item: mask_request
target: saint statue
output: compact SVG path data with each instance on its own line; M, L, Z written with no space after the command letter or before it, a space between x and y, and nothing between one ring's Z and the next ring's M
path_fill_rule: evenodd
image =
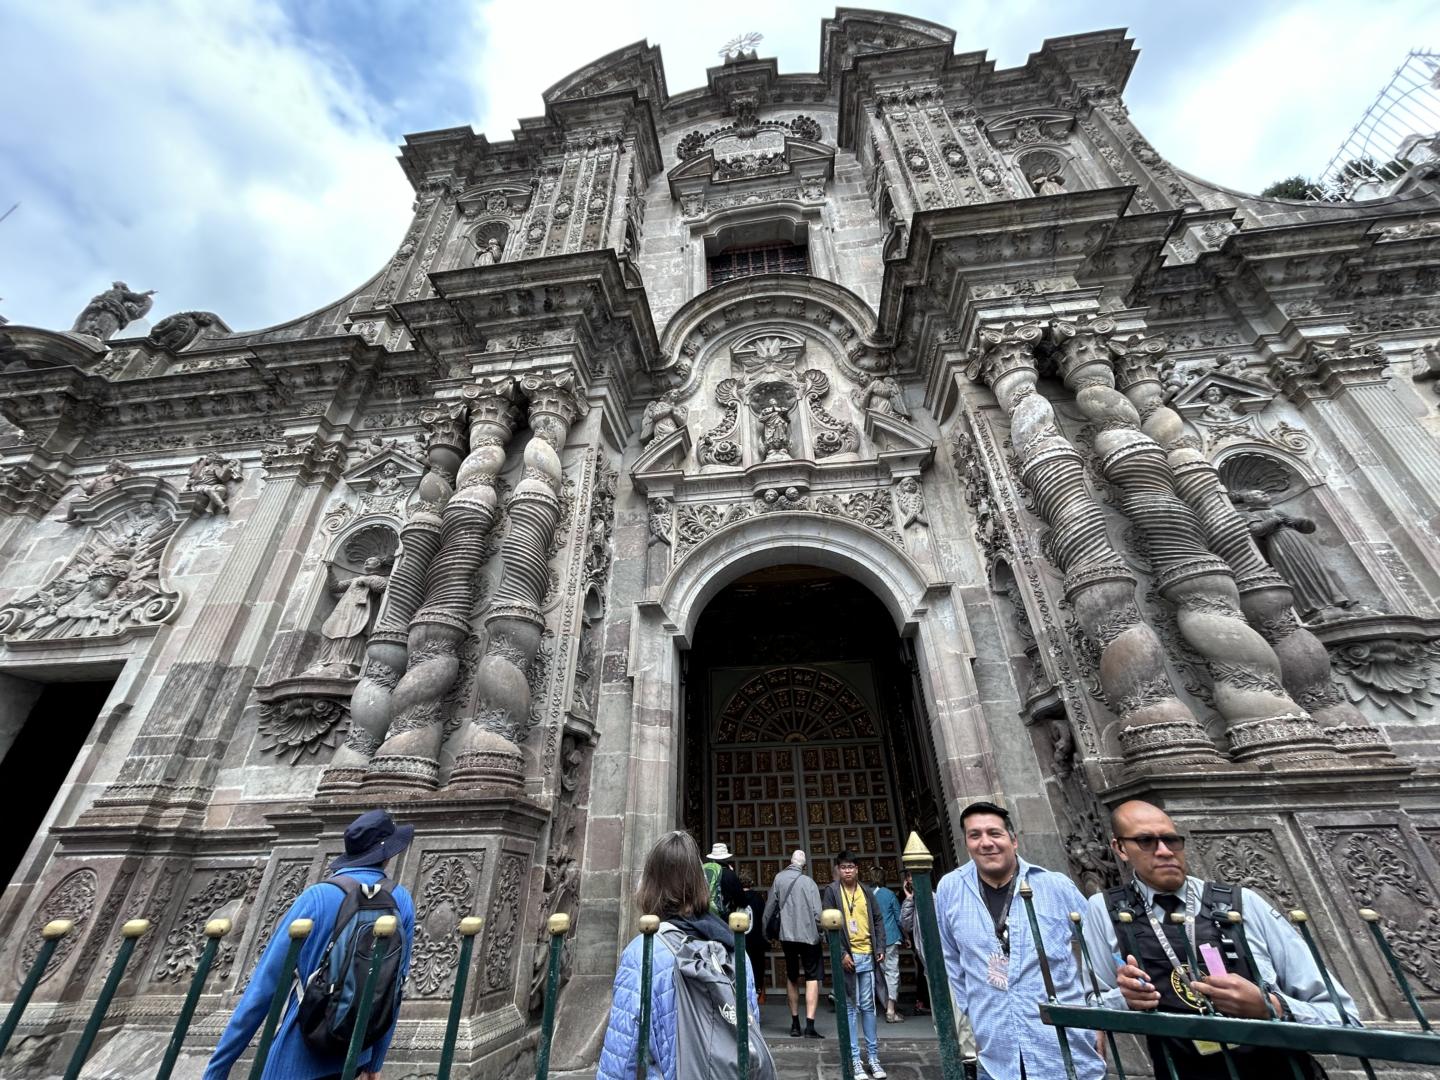
M1059 174L1049 173L1051 174L1037 174L1031 177L1031 182L1036 194L1040 196L1064 194L1064 180Z
M685 426L688 418L688 407L679 403L679 389L670 389L646 406L642 419L640 434L641 445L647 445L655 439L669 434Z
M774 396L768 399L766 406L760 413L760 418L763 452L763 460L784 459L790 458L790 439L789 408L780 405Z
M310 672L349 677L358 674L364 654L367 635L382 593L387 589L389 577L382 573L383 559L371 556L364 561L364 573L335 584L334 590L340 592L340 599L321 627L322 645L316 663L311 667Z
M478 253L475 265L480 266L493 265L502 261L502 250L497 237L492 236L487 239L483 245L478 245Z
M139 293L132 291L123 281L115 281L111 288L92 298L77 318L71 332L92 336L104 342L130 323L143 317L150 309L153 303L154 290Z
M228 482L242 480L243 473L238 459L227 459L218 451L212 450L193 464L190 469L186 489L202 493L207 498L202 510L209 513L229 513L228 496Z
M1323 551L1313 542L1302 537L1316 532L1316 522L1312 519L1290 515L1272 507L1269 494L1258 489L1231 494L1231 498L1247 515L1250 531L1267 560L1292 587L1295 609L1303 621L1323 621L1357 605L1357 601L1348 596L1340 577L1325 563Z
M905 400L903 389L889 370L872 379L863 387L853 392L852 399L857 408L862 412L871 410L888 415L893 415L908 419L911 415Z

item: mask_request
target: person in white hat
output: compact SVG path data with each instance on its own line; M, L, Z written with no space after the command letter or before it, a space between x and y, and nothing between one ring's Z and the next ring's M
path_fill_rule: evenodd
M743 885L733 867L734 857L724 843L716 842L705 858L703 867L711 898L711 910L723 919L731 913L745 906Z

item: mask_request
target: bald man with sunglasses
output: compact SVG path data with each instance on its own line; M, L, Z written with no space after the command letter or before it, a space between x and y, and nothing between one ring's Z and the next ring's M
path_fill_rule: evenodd
M1330 1001L1320 973L1300 935L1268 901L1250 888L1188 876L1185 838L1162 808L1134 799L1112 811L1112 850L1134 876L1129 884L1090 896L1083 928L1107 1008L1199 1014L1206 998L1222 1016L1267 1019L1272 1009L1281 1019L1320 1025L1340 1026L1341 1017ZM1228 1070L1218 1044L1166 1039L1165 1044L1182 1080L1228 1080ZM1231 1048L1240 1080L1271 1080L1290 1075L1284 1052L1258 1048ZM1257 971L1251 971L1236 943L1227 913L1239 910ZM1129 911L1138 956L1121 949L1117 927L1121 911ZM1146 1040L1157 1077L1167 1075L1157 1039ZM1186 936L1197 950L1202 971L1193 979L1188 966ZM1308 1056L1301 1067L1305 1076L1317 1078L1325 1075ZM1350 1016L1358 1018L1353 1001L1337 982L1337 991ZM1185 927L1171 922L1171 913L1185 913Z

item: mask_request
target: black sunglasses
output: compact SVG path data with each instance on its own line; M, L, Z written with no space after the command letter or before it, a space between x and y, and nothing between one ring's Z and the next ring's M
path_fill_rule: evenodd
M1154 853L1161 841L1172 851L1181 851L1185 848L1186 836L1172 833L1157 835L1145 834L1133 836L1115 836L1118 841L1135 843L1145 853Z

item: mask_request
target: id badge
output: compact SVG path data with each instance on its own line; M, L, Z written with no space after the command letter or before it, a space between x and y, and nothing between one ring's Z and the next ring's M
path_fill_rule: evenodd
M987 966L987 984L998 990L1004 991L1008 990L1008 969L1009 957L1000 950L995 950L989 956Z
M854 935L858 933L858 921L851 917L848 921L848 930L851 935Z

